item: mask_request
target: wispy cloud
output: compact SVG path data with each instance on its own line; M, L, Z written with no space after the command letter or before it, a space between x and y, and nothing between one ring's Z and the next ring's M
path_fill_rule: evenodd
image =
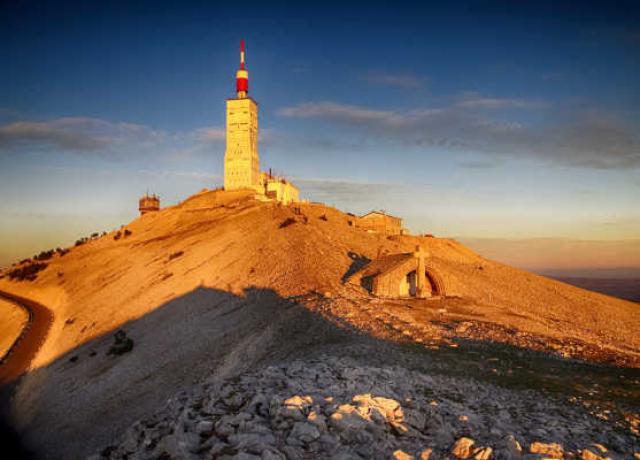
M553 163L593 168L640 168L640 127L609 113L599 110L555 109L534 101L489 98L467 93L450 105L436 108L422 108L411 110L383 110L334 102L311 102L281 109L277 112L283 116L290 117L323 119L329 122L346 123L363 130L371 137L411 146L448 148L493 155L534 157ZM516 108L545 109L543 121L535 123L504 119L493 115L493 109Z
M170 132L132 123L122 122L113 122L101 119L81 117L68 117L44 121L14 121L0 126L0 154L14 154L22 152L44 151L52 154L68 152L97 155L107 158L122 158L145 155L151 152L158 158L181 160L210 152L213 144L217 146L224 144L226 136L225 127L211 126L189 130ZM272 133L268 130L261 130L260 141L268 140Z
M80 152L87 152L103 150L109 147L128 143L149 144L158 142L165 137L164 133L152 130L144 126L130 123L115 123L99 119L80 117L68 117L43 122L27 121L17 121L0 126L0 152L8 152L23 148L50 148L67 151Z
M463 92L454 106L462 108L495 109L504 109L515 108L526 109L541 108L546 106L546 104L540 101L518 98L501 98L484 96L476 92Z
M206 127L195 130L195 134L196 138L199 142L208 143L220 143L225 141L226 137L226 129L219 127Z
M370 72L362 77L363 80L371 84L384 86L395 87L405 89L418 89L424 87L427 82L427 78L417 76L410 74L394 74L379 72Z
M362 107L331 102L319 102L315 103L304 103L297 106L281 108L277 112L277 114L288 117L311 118L323 118L359 124L373 123L388 124L395 122L400 123L404 123L404 118L391 111L384 111Z
M500 165L502 163L496 158L488 158L490 159L472 160L468 160L458 163L458 167L469 169L487 169L494 168Z
M292 180L300 187L304 196L312 196L315 200L325 202L353 205L370 203L372 200L386 196L391 192L397 192L402 191L404 187L401 184L361 181L350 179L339 179L311 178L297 177Z

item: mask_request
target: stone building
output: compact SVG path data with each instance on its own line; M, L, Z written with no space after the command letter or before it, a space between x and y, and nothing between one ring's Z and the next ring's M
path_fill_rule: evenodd
M372 261L359 272L356 279L360 279L360 285L376 296L386 298L398 298L409 297L424 298L437 296L441 297L445 295L445 287L442 279L428 259L427 253L417 246L415 253L400 253L381 257Z
M271 199L287 204L299 201L299 191L294 185L283 177L272 175L270 171L269 173L262 173L262 183L264 187L264 192L267 198Z
M155 194L150 195L146 192L145 195L139 199L139 211L141 216L147 213L157 211L160 209L160 197Z
M275 177L270 174L260 172L258 148L258 104L248 96L248 72L245 67L244 50L244 41L240 43L240 68L236 74L236 98L227 99L226 106L226 146L224 164L224 189L228 191L233 190L255 190L262 198L273 199L287 204L299 200L299 192L296 186L282 177Z
M372 232L380 233L386 235L399 235L404 233L402 226L402 219L398 217L392 216L382 211L372 211L358 218L356 222L356 227Z
M246 97L227 100L227 117L225 163L224 186L225 190L252 189L262 192L261 176L259 168L258 143L258 106L253 99Z

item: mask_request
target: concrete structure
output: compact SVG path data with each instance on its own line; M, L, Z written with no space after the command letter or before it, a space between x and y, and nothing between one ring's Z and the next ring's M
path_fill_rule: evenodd
M361 228L367 231L379 233L386 235L399 235L404 233L402 226L402 219L398 217L392 216L382 211L373 211L358 218L356 222L356 227Z
M402 253L385 256L372 261L356 274L362 286L376 296L386 298L417 297L415 298L441 297L445 295L445 287L441 277L427 259L427 253L417 246L415 253Z
M264 192L267 198L271 199L287 204L299 201L299 191L297 187L283 177L272 175L270 171L269 173L262 173L262 183L264 187Z
M139 199L139 211L141 216L149 212L159 211L160 207L160 197L154 194L150 195L146 192L145 195Z
M259 167L258 142L258 105L254 100L248 97L248 72L245 68L244 57L244 42L241 40L241 57L240 68L236 74L236 98L227 99L226 106L226 140L224 186L225 190L253 189L257 192L263 192Z
M235 190L255 190L261 199L272 199L287 204L299 201L299 189L284 178L267 173L260 173L258 147L258 104L248 96L248 72L245 67L245 58L244 41L240 42L240 68L236 73L236 98L227 99L226 128L226 143L224 177L224 189L228 191Z

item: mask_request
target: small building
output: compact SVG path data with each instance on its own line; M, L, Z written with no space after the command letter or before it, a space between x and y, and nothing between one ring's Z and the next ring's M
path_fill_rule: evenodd
M159 211L160 207L160 197L155 194L150 195L146 192L145 195L139 199L139 211L141 216L149 212Z
M372 211L358 218L356 222L356 227L372 232L379 233L386 235L398 235L403 234L402 219L388 214L383 211Z
M354 279L359 280L360 285L376 296L384 298L405 298L409 297L424 298L437 296L442 298L445 294L445 287L442 279L431 263L427 260L427 254L418 246L415 253L400 253L381 257L372 261L356 274Z
M286 205L290 203L299 201L299 191L297 187L283 177L275 176L270 173L262 172L262 181L264 189L264 193L267 198L281 202Z

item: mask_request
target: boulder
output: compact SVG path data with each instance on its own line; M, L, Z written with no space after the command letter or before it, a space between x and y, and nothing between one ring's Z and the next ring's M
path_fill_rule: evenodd
M474 457L473 455L474 460L490 460L493 452L493 449L490 447L486 447L478 449L474 452Z
M426 448L422 450L419 457L419 460L430 460L433 450L430 448Z
M581 455L580 459L583 460L611 460L611 458L609 457L604 457L597 454L592 451L593 450L587 449L583 449L581 453Z
M397 450L392 453L392 458L395 460L414 460L414 457L400 449Z
M275 437L271 434L245 433L235 434L229 436L228 441L232 446L240 451L240 450L255 454L261 454L266 449L276 443Z
M306 422L296 422L293 427L287 441L289 444L295 445L299 442L306 444L316 440L320 437L320 433L316 426L310 423ZM290 440L298 442L289 442Z
M529 449L530 453L543 455L549 458L554 459L563 459L564 453L563 447L557 443L549 443L535 442L530 445Z
M467 437L463 437L458 439L452 448L451 453L457 457L461 459L466 459L470 458L473 454L474 450L473 446L475 443L475 441Z
M213 431L214 425L212 421L208 420L204 420L199 422L196 426L196 432L202 436L204 435L205 436L211 434Z

